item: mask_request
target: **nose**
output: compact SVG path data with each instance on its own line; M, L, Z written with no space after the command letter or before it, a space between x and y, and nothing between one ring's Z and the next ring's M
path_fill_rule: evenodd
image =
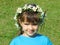
M32 30L33 28L32 24L31 26L30 24L29 29Z

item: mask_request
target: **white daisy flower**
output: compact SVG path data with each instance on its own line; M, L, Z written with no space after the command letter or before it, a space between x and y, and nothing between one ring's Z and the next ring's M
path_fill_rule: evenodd
M38 11L39 12L43 12L41 8L38 8L37 12Z
M15 14L14 19L14 20L18 20L15 18L17 18L17 14Z
M38 4L36 7L36 8L40 8Z
M27 9L27 4L25 4L25 6L23 8L24 10Z
M17 11L17 13L22 13L22 8L18 8Z
M44 12L43 13L42 11L41 16L44 16Z
M37 8L35 7L34 7L31 9L35 12Z
M19 25L16 23L15 24L15 25L18 29Z
M30 10L32 6L30 4L27 8L29 9L30 7Z

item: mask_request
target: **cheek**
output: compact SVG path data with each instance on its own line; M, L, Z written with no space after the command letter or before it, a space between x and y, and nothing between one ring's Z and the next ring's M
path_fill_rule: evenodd
M27 26L23 25L25 26L22 26L22 29L25 30L27 29Z
M38 29L38 26L36 26L32 27L36 30Z

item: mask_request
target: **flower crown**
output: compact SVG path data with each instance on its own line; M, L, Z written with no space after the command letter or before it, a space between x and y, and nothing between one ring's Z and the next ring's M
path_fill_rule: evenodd
M45 15L45 14L41 8L37 5L33 4L25 4L25 6L21 8L19 7L16 12L14 19L16 22L16 24L15 24L17 27L18 29L19 25L17 23L17 16L19 12L20 14L24 11L22 10L31 10L35 12L41 13L41 18L43 22Z

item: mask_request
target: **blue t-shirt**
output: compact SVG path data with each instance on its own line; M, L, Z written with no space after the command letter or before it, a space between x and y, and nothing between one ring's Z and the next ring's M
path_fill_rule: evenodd
M19 36L15 38L11 41L10 45L52 45L52 44L48 37L41 35L38 34L34 37L26 37L22 35Z

